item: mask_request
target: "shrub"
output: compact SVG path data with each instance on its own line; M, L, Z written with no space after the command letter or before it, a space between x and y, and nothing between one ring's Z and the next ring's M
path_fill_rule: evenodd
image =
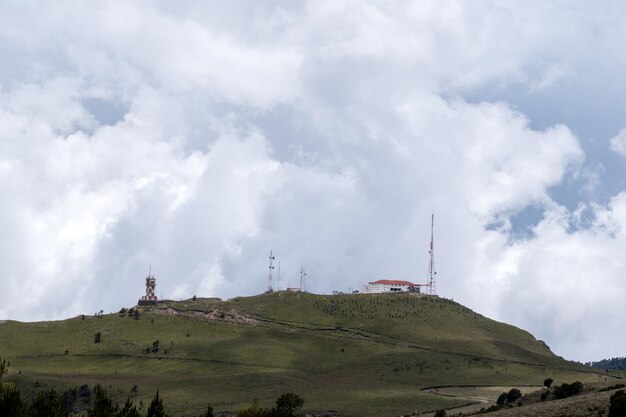
M285 393L279 397L276 401L276 405L277 415L281 416L290 417L294 417L296 412L303 406L304 402L302 398L295 394L291 393Z
M435 417L446 417L447 415L446 410L442 409L439 410L438 409L434 416Z
M578 394L582 391L583 385L579 380L571 384L564 383L556 387L554 392L555 398L559 399L563 399Z
M522 394L520 390L516 388L512 388L506 395L506 399L508 403L512 403L522 397Z
M553 380L552 378L548 378L544 380L543 385L548 388L550 388L553 382Z
M97 332L94 336L94 343L98 344L99 343L101 342L101 332Z
M623 390L619 390L612 395L610 399L610 403L608 417L626 417L626 394Z
M507 397L507 393L503 392L498 398L497 401L497 405L502 405L506 403Z

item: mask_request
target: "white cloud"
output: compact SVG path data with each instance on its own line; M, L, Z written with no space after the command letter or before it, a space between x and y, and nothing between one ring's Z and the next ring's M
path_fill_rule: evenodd
M582 143L565 124L540 129L510 103L463 99L466 89L521 82L538 92L578 74L568 27L583 28L575 36L619 39L617 25L585 26L587 12L555 13L555 6L540 4L512 5L450 1L386 4L329 1L279 5L219 4L156 5L115 2L97 8L76 3L36 3L3 5L0 20L0 52L9 58L0 65L0 228L0 261L5 279L0 281L0 318L40 319L120 307L134 302L143 289L142 275L151 264L164 296L232 296L263 291L267 253L272 248L281 260L283 286L296 283L301 264L310 272L309 288L320 291L353 288L382 276L424 281L430 212L436 212L437 254L441 292L485 313L527 327L563 353L580 359L613 350L577 335L574 327L609 332L619 325L617 317L599 328L595 322L611 312L597 288L610 288L619 295L625 290L617 277L622 261L623 195L616 196L609 205L582 204L586 209L570 213L553 199L551 191L570 177L589 177L589 186L600 187L600 176L585 173ZM544 218L525 241L512 240L513 216L530 206L545 210ZM97 98L121 110L107 126L85 103ZM610 141L613 151L626 154L623 133ZM595 216L591 226L581 218L591 211ZM597 272L593 286L584 278ZM568 302L574 298L585 314Z
M610 146L611 150L617 153L622 156L626 157L626 129L622 129L617 135L610 139Z

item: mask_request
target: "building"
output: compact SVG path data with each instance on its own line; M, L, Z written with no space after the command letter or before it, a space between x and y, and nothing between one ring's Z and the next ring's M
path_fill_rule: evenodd
M139 299L138 304L141 305L156 305L157 301L157 298L155 294L156 282L156 278L149 272L148 276L145 278L146 294Z
M385 293L408 292L412 292L421 293L421 287L426 285L420 284L415 284L411 282L407 281L399 280L377 280L379 281L370 282L363 288L362 293Z

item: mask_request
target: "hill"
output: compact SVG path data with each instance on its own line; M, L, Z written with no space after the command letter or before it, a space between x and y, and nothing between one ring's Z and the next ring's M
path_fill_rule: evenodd
M139 319L117 314L71 318L63 321L27 323L8 321L0 324L0 356L12 362L8 378L24 390L102 384L115 393L115 398L122 401L128 396L144 403L159 389L169 410L176 415L197 413L210 402L219 410L236 410L247 406L256 397L266 406L281 393L294 391L306 400L305 411L337 410L342 416L394 416L463 405L468 399L431 394L423 388L447 385L540 385L547 376L557 381L596 381L606 377L579 364L565 361L526 331L488 319L452 301L440 298L405 294L323 296L304 293L280 292L230 300L204 299L160 303L151 307L138 307ZM138 388L137 396L129 393L135 384ZM100 333L100 343L94 343L95 334Z

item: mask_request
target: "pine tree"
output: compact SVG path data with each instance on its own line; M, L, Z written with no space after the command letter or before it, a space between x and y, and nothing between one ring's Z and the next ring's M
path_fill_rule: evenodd
M141 417L141 416L135 405L129 400L131 399L127 399L124 405L119 411L116 415L116 417Z
M212 406L210 405L208 405L207 411L199 417L214 417L214 411Z
M115 415L119 410L117 406L113 405L111 398L107 395L106 391L99 385L95 386L93 391L95 395L94 403L92 407L88 412L88 417L110 417Z
M160 398L158 390L148 409L146 417L168 417L165 413L162 401L162 399Z

